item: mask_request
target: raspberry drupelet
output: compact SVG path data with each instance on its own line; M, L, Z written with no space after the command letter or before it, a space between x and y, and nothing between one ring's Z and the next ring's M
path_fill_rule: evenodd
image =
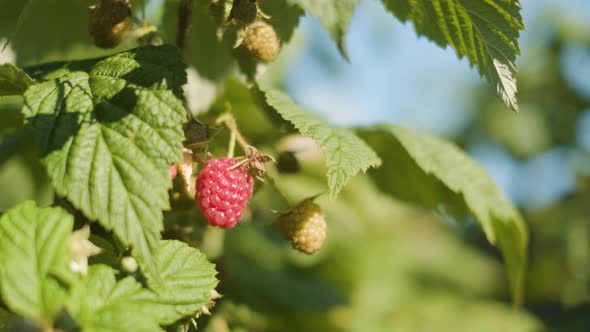
M250 173L242 166L236 166L238 162L235 158L217 158L206 161L197 178L197 188L196 199L199 203L201 209L210 225L225 228L233 228L242 217L247 204L253 193L254 181Z

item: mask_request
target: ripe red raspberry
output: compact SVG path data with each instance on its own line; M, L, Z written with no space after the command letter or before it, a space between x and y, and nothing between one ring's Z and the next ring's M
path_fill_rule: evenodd
M176 177L178 172L177 169L177 165L175 164L169 167L169 173L171 180L174 180Z
M237 163L236 159L232 158L217 158L206 161L197 178L197 191L196 198L204 215L212 226L219 226L223 228L231 228L241 219L247 203L253 194L254 181L249 172L242 166L235 167Z

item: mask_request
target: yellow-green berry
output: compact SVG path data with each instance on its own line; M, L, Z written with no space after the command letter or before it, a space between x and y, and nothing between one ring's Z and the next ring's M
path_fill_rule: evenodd
M257 21L245 27L245 34L243 42L243 46L251 56L260 61L267 62L274 60L277 56L280 50L280 41L272 25L262 21Z
M312 254L320 250L325 242L327 235L327 226L324 215L320 206L315 203L312 199L306 199L297 204L292 210L287 213L280 215L277 219L277 223L282 233L294 249L307 254Z

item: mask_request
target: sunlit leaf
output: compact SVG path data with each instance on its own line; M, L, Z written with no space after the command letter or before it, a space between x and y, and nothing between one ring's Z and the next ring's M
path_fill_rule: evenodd
M18 95L22 95L25 91L30 85L34 84L34 80L27 75L23 70L14 65L10 64L2 64L0 67L0 96Z
M425 36L443 47L450 46L454 48L459 57L467 57L471 65L477 67L480 74L496 85L499 94L507 105L514 110L518 110L517 98L516 73L515 57L520 53L518 42L519 33L524 27L520 13L520 0L459 0L455 1L443 0L382 0L387 8L396 16L403 21L411 21L419 35Z
M204 254L182 242L169 240L161 242L156 254L159 272L163 281L163 284L153 283L149 286L156 292L157 297L154 301L155 307L154 314L160 323L168 325L173 323L181 318L191 316L203 306L208 304L218 281L215 277L216 273L215 265L209 262Z
M67 286L71 282L73 275L69 268L70 247L69 241L73 225L73 217L60 208L38 208L34 202L28 201L8 211L0 219L0 287L3 302L15 313L49 324L63 307L67 294Z
M77 285L72 291L68 304L68 312L82 328L83 331L104 332L117 332L138 331L145 332L162 331L149 305L149 301L153 300L154 294L145 288L131 276L116 280L116 271L105 265L98 264L90 267L87 279Z
M187 114L178 96L186 79L183 62L175 48L168 46L155 47L149 46L118 54L95 63L87 62L62 64L60 69L39 76L47 80L29 88L25 95L24 113L29 124L40 137L42 161L58 194L66 198L92 220L97 220L105 227L114 231L124 243L130 246L148 272L156 273L151 253L156 247L162 227L162 210L169 207L167 190L171 185L167 169L171 163L181 160L184 135L182 129ZM73 69L89 66L88 72Z
M328 185L331 197L335 198L346 182L360 171L365 171L370 167L378 166L381 162L376 153L364 142L355 135L353 131L347 129L330 126L326 121L316 115L305 111L295 104L293 100L285 93L271 87L266 83L259 80L259 86L264 93L268 104L274 108L284 119L292 123L301 134L310 137L316 141L325 154L328 171Z

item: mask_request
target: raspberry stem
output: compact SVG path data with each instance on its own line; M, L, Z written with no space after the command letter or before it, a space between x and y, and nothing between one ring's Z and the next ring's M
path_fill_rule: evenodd
M231 105L228 103L226 106L228 110L227 112L219 116L215 122L217 124L224 124L230 131L230 138L228 150L228 157L233 159L235 148L235 142L237 141L244 150L248 144L238 129L237 124L234 117L231 113Z
M190 38L190 34L192 29L193 5L193 0L181 0L178 10L178 20L176 40L176 44L179 49L185 54L187 44Z
M231 130L229 146L228 151L228 157L233 158L234 154L235 146L236 135L236 131L235 130Z
M266 177L266 182L269 183L274 190L278 195L279 198L282 202L287 208L291 206L291 205L288 199L281 189L277 184L274 179L274 178L267 174Z

